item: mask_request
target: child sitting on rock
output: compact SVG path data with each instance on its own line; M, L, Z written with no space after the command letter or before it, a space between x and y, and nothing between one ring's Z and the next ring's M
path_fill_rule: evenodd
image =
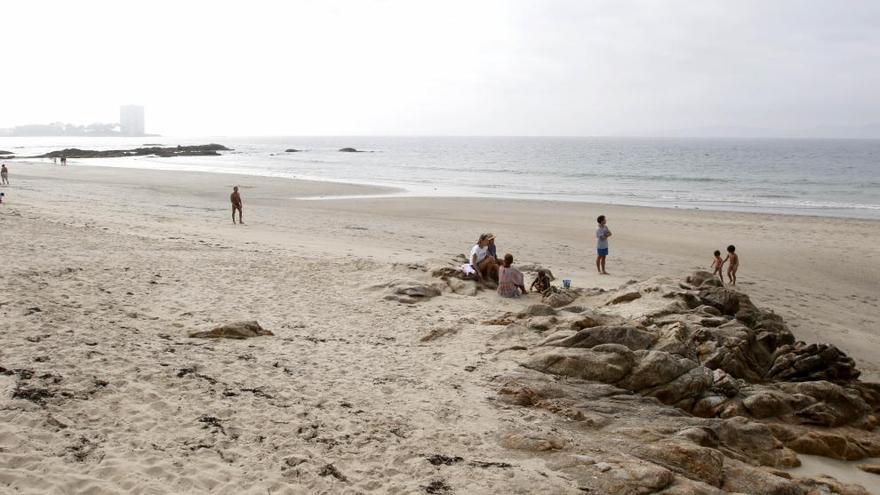
M545 270L539 270L536 277L532 283L529 289L541 293L547 290L550 286L550 280Z

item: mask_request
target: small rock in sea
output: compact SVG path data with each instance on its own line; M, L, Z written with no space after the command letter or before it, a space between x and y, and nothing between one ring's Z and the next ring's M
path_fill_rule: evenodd
M296 152L300 152L301 150L296 149L292 148L289 148L285 150L285 152L290 153Z
M349 147L345 147L338 150L340 152L360 152L357 149Z

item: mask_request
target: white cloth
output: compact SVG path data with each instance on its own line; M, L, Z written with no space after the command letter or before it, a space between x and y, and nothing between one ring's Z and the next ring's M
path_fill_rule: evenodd
M611 233L606 225L600 225L596 232L597 242L597 249L606 249L609 247L607 238Z
M460 270L466 275L476 274L476 270L468 263L460 266Z
M472 247L468 261L470 264L478 264L487 257L487 247L482 247L478 244L476 244ZM474 257L476 254L476 262L474 263Z

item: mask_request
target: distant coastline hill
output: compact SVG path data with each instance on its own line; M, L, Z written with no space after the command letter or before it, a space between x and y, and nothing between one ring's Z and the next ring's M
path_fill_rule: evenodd
M0 129L0 136L17 137L65 136L98 137L109 137L124 136L131 137L131 134L123 133L119 123L95 123L87 125L79 125L57 122L49 124L35 124L18 126L6 129ZM141 134L134 137L143 136L159 136L155 134Z

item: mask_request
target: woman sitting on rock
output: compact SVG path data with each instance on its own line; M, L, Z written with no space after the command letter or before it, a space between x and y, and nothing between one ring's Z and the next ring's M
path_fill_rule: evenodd
M474 269L478 279L482 282L493 281L497 281L498 277L498 266L494 257L488 255L488 242L489 234L481 234L476 244L472 247L469 262Z
M505 254L502 266L499 269L499 284L497 290L498 294L503 297L517 297L527 292L524 286L524 281L523 274L517 269L512 267L513 257L511 254Z

